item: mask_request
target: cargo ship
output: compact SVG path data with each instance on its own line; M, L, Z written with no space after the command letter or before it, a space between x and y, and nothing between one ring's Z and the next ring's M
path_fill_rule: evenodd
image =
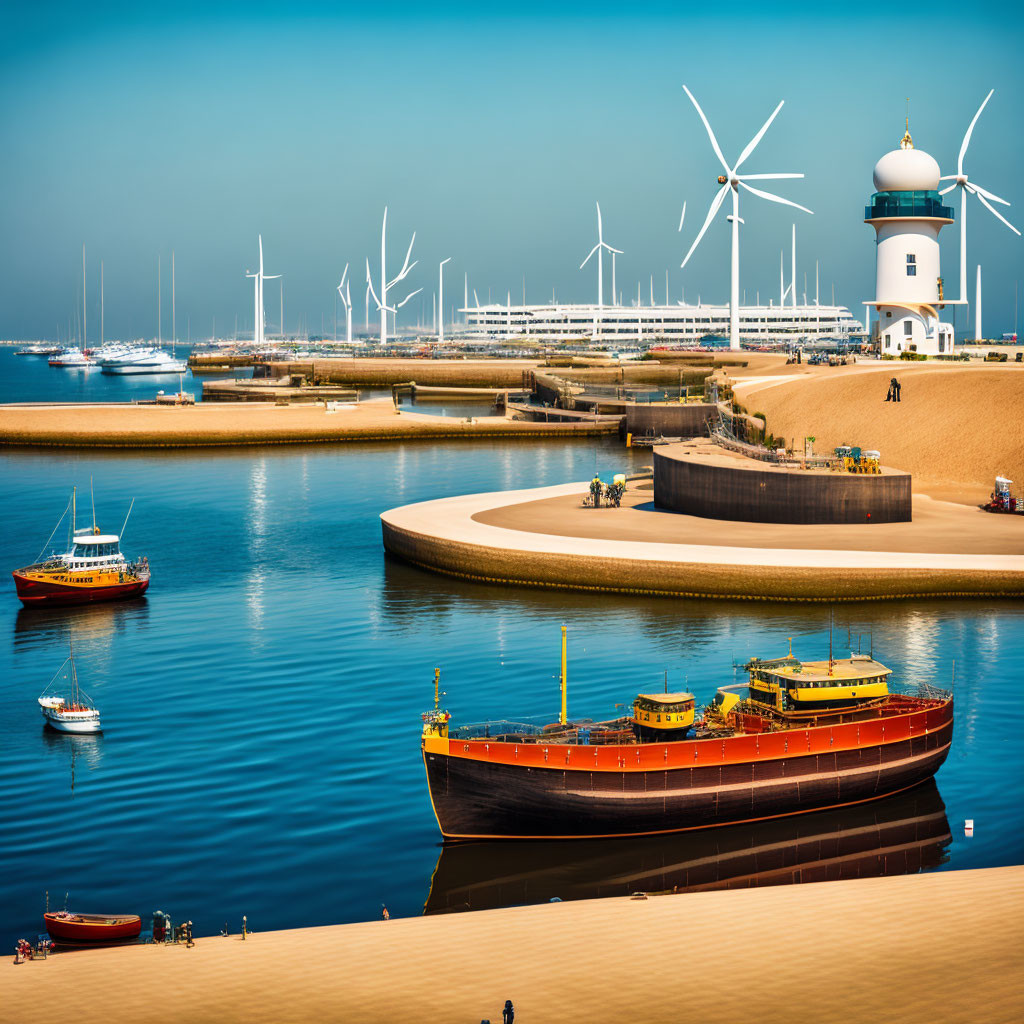
M69 506L71 513L71 544L68 552L51 554L43 560L12 572L18 597L26 607L49 605L71 605L125 599L143 595L150 583L150 568L145 556L130 563L120 550L120 535L100 533L93 519L93 527L79 530L75 522L75 496L73 492Z
M641 693L633 703L633 714L607 721L569 720L566 711L567 682L565 633L562 629L562 706L558 721L540 726L504 721L452 728L449 713L440 708L437 672L433 710L423 715L421 746L433 810L445 840L601 838L668 833L761 820L856 804L905 791L933 777L948 755L953 737L953 695L923 684L912 692L892 692L889 669L867 653L804 663L792 655L747 663L748 682L721 687L696 721L693 693Z

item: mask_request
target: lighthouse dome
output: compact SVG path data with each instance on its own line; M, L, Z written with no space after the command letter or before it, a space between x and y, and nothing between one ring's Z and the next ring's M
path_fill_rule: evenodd
M940 176L940 168L934 158L925 152L909 146L886 153L876 164L873 171L873 181L876 192L907 191L932 191L938 188Z

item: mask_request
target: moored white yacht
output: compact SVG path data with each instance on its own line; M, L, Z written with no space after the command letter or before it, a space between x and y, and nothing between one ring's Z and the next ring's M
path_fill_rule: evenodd
M49 365L55 367L81 369L90 369L96 365L93 360L84 354L80 348L74 347L65 350L49 359Z
M84 692L79 688L72 650L66 660L37 701L48 725L59 731L76 734L101 732L100 712Z
M186 372L187 366L184 362L159 349L150 349L139 354L109 363L102 367L102 372L111 375L164 374L178 374Z

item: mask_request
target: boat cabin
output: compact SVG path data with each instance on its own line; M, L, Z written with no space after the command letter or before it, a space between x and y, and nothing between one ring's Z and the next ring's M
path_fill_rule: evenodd
M72 549L64 558L68 565L75 568L85 568L122 562L124 559L119 547L119 535L106 535L89 532L75 535Z
M849 658L810 662L802 662L791 656L770 661L753 660L746 665L749 676L749 700L783 713L826 710L855 707L885 697L888 693L888 678L892 671L867 655L853 655Z
M694 723L695 698L693 694L685 692L668 693L640 694L635 698L633 722L638 737L643 740L681 739Z

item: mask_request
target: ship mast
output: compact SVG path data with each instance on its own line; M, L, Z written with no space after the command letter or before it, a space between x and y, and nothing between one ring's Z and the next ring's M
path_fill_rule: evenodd
M560 677L561 699L561 705L559 723L564 726L567 722L567 653L566 626L563 624L561 628L561 670Z

